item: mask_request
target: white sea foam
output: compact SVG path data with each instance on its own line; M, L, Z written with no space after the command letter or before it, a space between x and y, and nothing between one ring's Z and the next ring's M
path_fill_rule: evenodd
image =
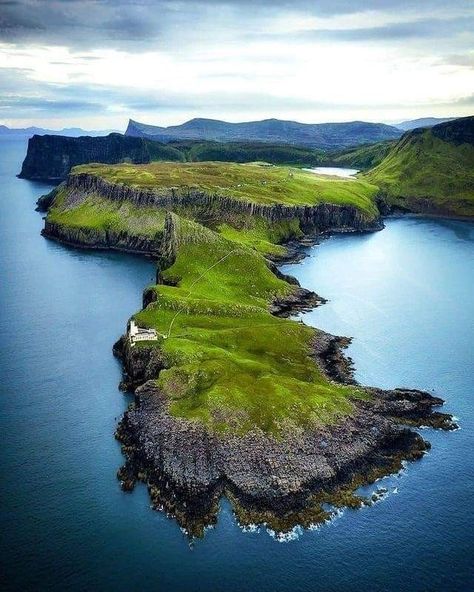
M243 525L239 524L239 526L244 533L256 533L260 532L260 528L258 524L253 524Z
M283 543L291 542L300 538L304 531L304 529L300 526L296 526L288 532L277 532L271 529L267 529L268 534L274 539L278 542Z

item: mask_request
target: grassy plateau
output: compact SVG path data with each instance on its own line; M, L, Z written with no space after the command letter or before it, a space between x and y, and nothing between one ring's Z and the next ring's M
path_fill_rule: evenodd
M165 162L155 162L143 165L122 164L114 165L95 164L83 165L74 168L72 174L86 172L91 173L113 183L122 184L137 188L164 191L174 188L183 190L194 189L212 194L249 202L272 205L280 204L289 206L308 205L315 205L319 203L330 203L338 205L353 205L373 218L377 213L373 198L377 192L377 187L364 180L351 179L318 175L308 171L282 166L273 166L262 163L243 164L214 162L185 163Z

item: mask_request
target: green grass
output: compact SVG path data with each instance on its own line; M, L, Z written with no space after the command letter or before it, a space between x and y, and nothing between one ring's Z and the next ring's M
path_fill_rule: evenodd
M118 165L95 164L83 165L73 168L72 175L85 172L99 176L113 183L148 189L167 194L171 191L186 193L191 187L211 194L251 203L293 206L326 203L355 206L369 219L379 214L373 200L378 189L365 181L321 176L294 168L271 166L263 164L207 163L178 163L162 162L145 165L122 164ZM137 206L129 201L113 201L98 195L86 193L79 197L76 190L69 190L64 186L59 188L47 218L49 222L86 230L124 232L131 236L155 236L163 230L166 209L153 206ZM215 206L172 206L167 208L182 216L197 221L219 232L223 236L271 256L282 256L286 250L279 244L301 235L298 220L292 217L276 223L270 223L257 215L239 214L230 209L226 210Z
M74 228L90 229L104 231L125 232L130 235L151 237L162 233L166 211L155 208L134 206L131 202L121 201L112 201L96 195L89 195L78 203L72 206L67 205L67 192L64 188L59 190L52 207L48 212L47 221Z
M243 433L256 428L277 436L284 431L317 423L329 423L352 410L352 398L366 396L361 389L329 382L309 354L317 331L300 323L271 316L268 308L274 300L289 295L295 288L277 277L270 269L264 255L282 255L284 248L278 243L301 235L299 220L291 217L275 224L256 216L232 215L228 220L219 212L206 212L206 227L192 219L205 215L192 207L170 214L162 208L138 207L127 201L113 201L94 194L86 194L80 198L63 187L58 192L48 215L50 221L75 227L119 231L143 235L165 234L163 242L174 255L173 264L161 274L166 284L154 286L158 299L134 316L140 325L154 327L164 338L135 347L162 347L167 366L156 379L169 400L173 415L203 422L217 432L228 430ZM178 187L184 190L191 186L210 192L259 203L296 205L329 202L355 204L369 216L375 213L373 199L376 189L366 182L323 177L290 168L222 163L183 164L155 163L151 165L91 165L76 167L73 174L86 171L100 175L112 182L162 190ZM171 223L165 225L167 214Z
M314 330L300 323L272 316L267 310L272 299L289 294L294 288L274 275L269 269L263 257L253 249L226 238L193 222L172 215L173 229L165 239L174 243L177 260L162 274L165 280L179 281L178 286L162 285L154 286L159 299L134 316L139 324L156 328L159 333L170 336L157 344L164 352L167 368L160 373L158 383L171 402L171 412L177 416L200 421L217 431L230 430L241 433L257 428L277 436L284 430L316 423L329 423L352 410L351 398L366 396L362 390L329 382L310 356Z
M383 161L376 167L364 175L365 179L379 186L393 204L411 208L412 199L427 199L434 207L451 214L466 216L474 216L474 145L466 143L457 144L445 141L435 136L430 129L408 134L393 147Z
M219 233L223 237L241 244L250 247L263 254L277 257L285 254L286 250L282 243L292 239L297 239L303 236L298 220L294 219L273 223L255 217L251 220L248 220L244 223L233 226L226 224L217 225L216 229Z
M397 141L390 140L367 145L365 145L340 151L328 153L324 162L332 166L355 168L362 170L371 169L380 163Z
M290 145L274 144L262 142L224 142L202 141L176 141L169 144L183 154L184 160L192 162L215 161L246 163L260 161L281 165L306 166L317 166L323 162L325 154L322 150L318 150ZM160 158L154 160L164 160Z
M253 164L220 163L216 162L188 163L176 163L156 162L151 164L141 165L122 164L116 165L92 164L75 167L71 174L88 172L114 183L119 183L135 187L165 191L174 188L178 191L186 192L190 189L197 189L208 193L254 203L273 205L280 204L289 206L312 205L323 203L354 206L371 218L378 215L374 200L378 188L364 180L331 178L294 168Z

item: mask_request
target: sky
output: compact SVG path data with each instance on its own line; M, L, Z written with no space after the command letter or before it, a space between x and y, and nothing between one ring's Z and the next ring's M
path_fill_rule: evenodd
M346 121L357 120L393 122L425 116L461 116L474 114L474 1L465 0L185 0L0 0L0 122L13 127L36 125L52 128L79 126L85 129L125 129L129 118L156 125L177 124L194 117L209 117L238 122L275 117L306 122Z

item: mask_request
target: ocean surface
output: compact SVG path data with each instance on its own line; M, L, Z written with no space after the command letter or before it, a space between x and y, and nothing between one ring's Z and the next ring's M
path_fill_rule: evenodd
M125 254L74 250L41 238L42 218L34 209L37 197L49 189L46 185L15 179L27 146L23 141L3 140L0 145L0 305L1 563L2 590L23 591L201 591L205 592L346 591L465 591L472 588L474 441L473 368L474 316L474 225L464 222L409 218L389 220L384 231L366 235L333 237L308 250L309 257L300 264L284 268L330 301L305 317L305 321L337 334L355 337L350 349L360 382L388 387L409 386L431 390L447 399L446 410L458 416L461 430L451 433L422 430L434 447L422 461L408 464L402 473L377 483L388 491L384 499L371 508L345 512L329 524L313 531L295 531L287 542L279 542L265 530L244 533L235 523L228 503L224 501L217 526L191 545L172 519L151 510L145 486L139 486L132 495L121 492L115 474L123 459L113 435L116 423L131 399L116 390L122 370L110 351L132 313L140 307L142 290L155 276L152 262Z

